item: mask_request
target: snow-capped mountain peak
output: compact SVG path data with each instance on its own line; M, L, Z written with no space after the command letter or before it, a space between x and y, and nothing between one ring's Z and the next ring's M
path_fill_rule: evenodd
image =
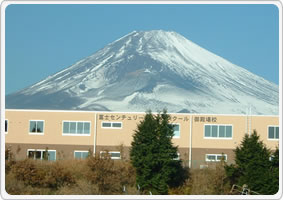
M81 60L69 67L47 78L32 86L12 95L8 95L6 103L8 108L34 108L57 109L73 109L127 111L144 111L148 109L155 111L167 108L169 112L177 112L181 110L186 110L190 112L207 113L245 113L247 107L252 106L254 114L278 114L278 86L208 51L175 32L171 31L154 30L152 31L134 31L114 41L92 55Z

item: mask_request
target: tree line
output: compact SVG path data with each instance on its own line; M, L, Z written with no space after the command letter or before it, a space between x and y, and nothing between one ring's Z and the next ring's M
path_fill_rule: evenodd
M154 194L168 194L168 189L181 186L189 176L189 169L182 167L182 161L177 159L177 147L173 146L171 139L173 136L173 127L169 122L170 117L165 110L161 113L154 115L149 111L142 122L138 125L133 138L132 147L130 152L131 162L136 170L136 182L144 193L150 192ZM259 194L277 194L279 186L279 150L278 148L273 152L265 146L255 130L251 135L245 134L241 144L234 150L235 156L235 164L224 164L224 168L226 173L225 181L229 183L231 186L235 184L240 186L245 185L251 190Z

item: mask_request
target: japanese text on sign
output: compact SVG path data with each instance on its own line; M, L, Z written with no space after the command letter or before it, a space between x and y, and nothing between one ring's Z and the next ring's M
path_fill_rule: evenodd
M119 114L121 115L117 114L99 114L98 118L100 119L98 120L110 120L108 121L120 120L124 121L125 120L143 120L144 118L144 116L133 115ZM178 121L182 120L180 121L189 121L189 117L187 116L170 116L170 120L173 121L173 122L178 120Z
M124 114L120 115L116 115L110 114L112 115L103 114L99 114L99 120L110 120L114 121L115 120L123 120L121 121L128 120L143 120L144 118L143 116L139 116L135 115L129 116Z
M217 117L209 117L195 116L194 118L194 122L217 122Z

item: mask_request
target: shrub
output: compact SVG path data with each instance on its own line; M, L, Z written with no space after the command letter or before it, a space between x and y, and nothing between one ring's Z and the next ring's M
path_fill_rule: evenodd
M23 182L25 185L36 186L42 185L42 183L44 179L44 173L40 172L37 167L35 161L28 159L26 159L22 161L19 161L13 166L11 170L13 174L17 177L18 180L23 181Z
M61 166L59 162L51 163L47 161L35 161L30 159L26 159L22 161L18 161L12 168L12 173L16 176L18 180L23 181L24 184L27 185L34 187L44 187L52 189L57 189L62 186L67 185L71 185L75 183L75 180L69 170Z
M221 163L215 163L214 167L201 169L194 169L190 170L190 178L186 180L186 181L183 185L176 188L170 188L169 190L169 194L186 195L222 195L229 194L230 188L230 186L226 176L224 166L225 166L224 162L219 162Z
M215 168L211 168L197 169L193 170L191 179L191 194L196 195L219 195L228 194L230 190L230 187L229 183L226 179L226 175L224 167L224 163L220 162L222 163L216 163Z
M14 160L14 155L11 149L11 147L7 148L5 150L5 160L11 161L9 160Z
M15 161L15 157L11 149L12 148L6 148L5 151L5 172L7 173L11 170L12 166L16 163Z
M192 190L192 186L191 179L187 179L182 186L177 187L173 188L169 188L168 194L171 195L189 195L193 192L191 192Z
M10 173L8 174L6 174L5 181L5 188L7 193L11 195L45 195L54 194L51 192L53 192L50 188L32 187L32 186L24 184L24 182L17 179L14 174Z
M118 160L114 161L109 159L103 159L91 157L86 160L62 160L54 162L44 161L39 161L28 159L16 162L12 167L10 171L6 171L6 189L9 194L22 194L20 195L29 194L78 194L85 195L90 194L94 195L101 194L123 194L123 187L125 186L127 190L126 194L137 194L137 191L135 187L135 171L129 162L126 162Z
M45 173L44 181L43 182L45 187L48 187L54 189L58 189L58 188L66 185L69 186L75 184L75 180L72 174L68 168L64 168L59 161L54 163L51 163L47 165L43 165Z
M23 193L26 189L27 187L24 183L24 182L16 178L14 174L12 173L6 173L5 180L5 188L7 193L13 195L23 195Z
M123 188L125 186L133 186L135 183L135 175L134 170L131 165L127 162L118 160L111 160L108 156L108 158L101 159L97 156L95 157L89 157L87 160L87 164L90 170L88 176L87 176L89 181L98 188L98 194L122 194Z
M71 186L67 185L61 187L54 193L57 195L94 195L99 193L98 188L96 185L90 184L90 183L84 176L83 179L77 179L76 183L75 184Z

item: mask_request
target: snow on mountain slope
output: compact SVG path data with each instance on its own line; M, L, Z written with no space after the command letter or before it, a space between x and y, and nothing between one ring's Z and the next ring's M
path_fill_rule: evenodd
M92 55L83 59L69 67L45 79L30 87L13 94L6 96L6 108L60 109L100 110L123 111L144 111L148 109L155 111L167 108L169 112L178 112L185 109L189 112L203 113L244 114L250 105L254 114L278 114L279 96L279 90L278 86L202 48L175 32L158 30L150 31L133 32L111 43Z

